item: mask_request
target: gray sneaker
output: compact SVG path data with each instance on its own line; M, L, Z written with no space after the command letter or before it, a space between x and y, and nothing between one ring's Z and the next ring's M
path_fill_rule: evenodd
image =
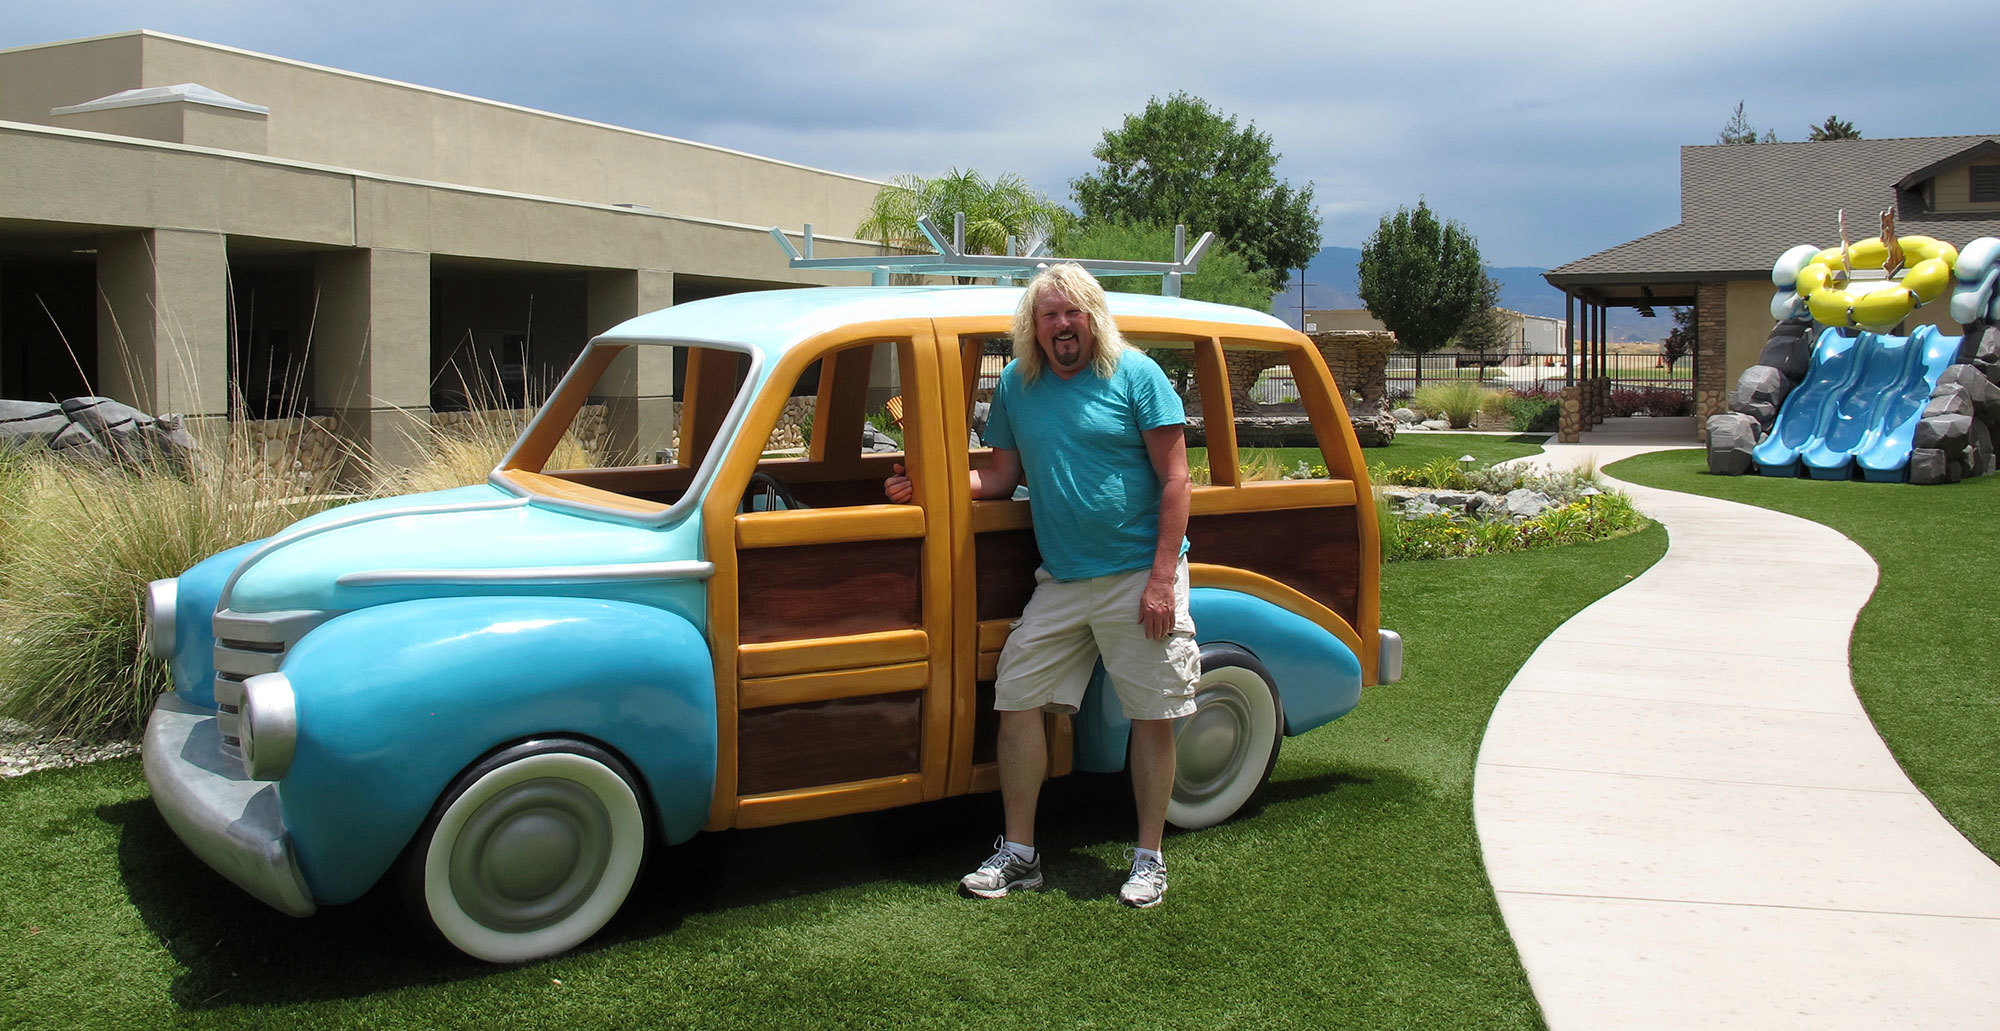
M971 873L961 879L960 888L963 893L980 898L1000 898L1017 889L1026 890L1039 889L1043 883L1038 854L1033 862L1021 860L1007 847L1004 837L996 839L996 852Z
M1122 904L1136 908L1149 908L1160 903L1168 884L1167 872L1163 861L1137 855L1136 850L1128 848L1125 855L1131 863L1130 875L1118 894Z

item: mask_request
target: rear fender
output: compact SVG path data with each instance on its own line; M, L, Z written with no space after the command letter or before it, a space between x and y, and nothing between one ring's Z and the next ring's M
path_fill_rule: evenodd
M1271 674L1281 699L1287 736L1304 733L1346 714L1359 704L1363 671L1353 651L1337 637L1306 618L1260 598L1222 588L1196 588L1190 591L1190 607L1200 645L1232 644L1255 656ZM1075 769L1107 773L1125 768L1129 725L1100 664L1075 718Z

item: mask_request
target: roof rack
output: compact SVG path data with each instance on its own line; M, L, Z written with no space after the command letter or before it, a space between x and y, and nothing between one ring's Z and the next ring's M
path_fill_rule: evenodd
M955 213L953 235L948 242L930 218L920 218L917 225L937 253L827 258L813 258L813 229L810 223L804 225L802 252L794 246L781 228L773 227L769 232L789 256L791 269L833 269L872 272L874 285L888 285L890 274L912 274L991 277L1007 284L1032 277L1051 264L1071 262L1096 276L1161 276L1164 295L1180 297L1182 276L1196 274L1200 259L1214 238L1213 232L1204 232L1191 249L1186 246L1186 226L1176 225L1174 237L1175 260L1168 262L1104 259L1059 258L1043 253L1045 245L1039 244L1028 253L1021 254L1015 237L1008 237L1008 255L964 254L964 213Z

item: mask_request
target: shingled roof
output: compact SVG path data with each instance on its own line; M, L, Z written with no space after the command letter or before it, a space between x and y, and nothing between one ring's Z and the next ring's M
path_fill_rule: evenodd
M1615 282L1685 283L1766 274L1780 253L1800 243L1827 247L1838 243L1837 210L1846 209L1850 240L1878 235L1877 212L1895 203L1899 234L1928 235L1959 245L1979 236L2000 236L2000 217L1988 212L1962 213L1925 212L1918 198L1898 183L1912 187L1969 149L2000 145L2000 135L1688 146L1681 147L1682 223L1552 269L1544 277L1558 287Z

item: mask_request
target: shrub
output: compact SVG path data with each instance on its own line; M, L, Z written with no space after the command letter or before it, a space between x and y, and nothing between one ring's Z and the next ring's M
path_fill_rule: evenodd
M1443 513L1409 519L1398 517L1384 500L1377 501L1384 561L1392 562L1442 558L1474 557L1623 536L1643 528L1647 523L1624 495L1606 492L1591 499L1577 499L1550 509L1518 525L1504 520L1470 520Z
M1513 392L1505 398L1505 404L1511 427L1515 432L1554 432L1558 427L1560 416L1560 395L1541 389Z
M7 562L0 569L0 623L7 635L0 653L0 684L12 689L0 702L0 712L79 737L136 736L155 697L169 686L167 668L141 652L142 599L149 581L175 576L212 553L270 535L335 499L293 497L294 486L253 473L262 467L248 434L239 432L212 454L183 470L162 462L107 466L87 465L51 456L34 456L7 474L16 478L5 503Z
M1465 471L1451 458L1440 456L1420 466L1388 466L1371 472L1371 476L1378 484L1394 484L1432 489L1463 490L1476 489Z
M1492 393L1472 381L1456 381L1450 383L1427 385L1417 391L1416 404L1427 412L1445 418L1452 428L1465 428L1469 425Z
M1655 417L1687 416L1693 414L1693 399L1690 393L1672 388L1649 387L1616 389L1610 392L1611 414L1618 417L1627 417L1640 414Z

